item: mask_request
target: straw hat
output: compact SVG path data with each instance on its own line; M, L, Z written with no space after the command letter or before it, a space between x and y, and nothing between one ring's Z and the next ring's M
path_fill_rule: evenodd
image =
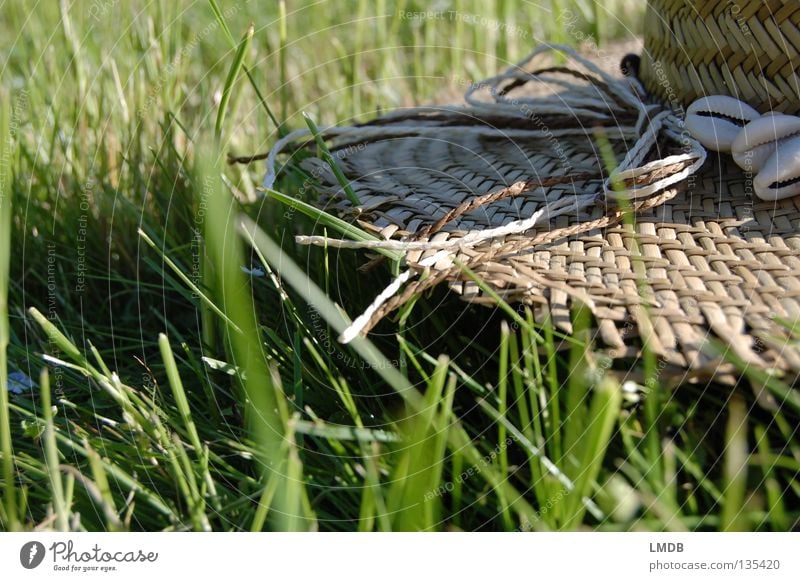
M698 96L723 93L739 97L761 109L800 110L796 78L790 66L799 45L800 3L727 1L651 0L646 16L642 80L610 76L590 61L565 49L569 62L549 59L550 47L542 47L516 66L469 88L466 107L433 107L395 112L362 126L330 128L324 135L352 191L347 196L326 161L311 156L301 163L318 184L319 205L376 234L371 243L300 235L298 242L354 248L387 248L403 253L407 270L390 282L341 339L346 341L369 330L378 320L428 288L443 282L468 300L489 304L494 300L464 274L463 264L502 297L534 306L537 318L547 317L566 332L571 332L571 309L581 303L594 313L596 345L615 357L637 356L645 345L669 365L661 372L732 378L737 374L729 355L741 364L800 372L800 353L783 321L800 319L800 198L767 203L753 196L753 176L744 173L726 156L708 152L684 130L682 108ZM269 155L267 185L274 181L279 152L291 142L309 137L300 130L280 141Z

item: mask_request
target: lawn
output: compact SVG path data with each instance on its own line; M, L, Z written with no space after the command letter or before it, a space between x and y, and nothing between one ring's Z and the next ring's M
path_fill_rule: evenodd
M364 253L295 245L293 235L337 227L333 218L308 210L316 197L295 165L284 168L271 194L261 190L264 162L228 163L229 157L265 153L285 132L306 126L305 114L321 126L367 120L389 110L451 98L469 82L493 75L545 41L593 49L639 35L643 3L636 0L512 2L367 0L309 2L85 0L29 3L13 0L3 5L0 32L0 530L160 531L165 530L485 531L554 530L793 530L800 521L800 407L795 389L773 374L749 370L736 385L706 384L666 376L645 346L642 360L613 362L595 348L590 317L576 306L573 335L565 336L521 305L470 306L442 288L425 295L380 324L368 337L343 346L335 338L390 280L392 262L363 273Z

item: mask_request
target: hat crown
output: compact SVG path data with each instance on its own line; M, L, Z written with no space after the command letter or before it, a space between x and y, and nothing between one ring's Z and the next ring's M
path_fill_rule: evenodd
M649 0L644 23L645 46L642 61L642 80L649 91L674 107L685 106L697 99L711 95L729 95L748 103L763 113L771 110L800 114L800 79L794 70L800 59L800 2L791 0Z

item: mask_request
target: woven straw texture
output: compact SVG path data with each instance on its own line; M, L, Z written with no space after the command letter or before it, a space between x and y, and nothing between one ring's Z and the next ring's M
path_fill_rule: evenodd
M763 113L772 110L795 114L800 112L800 80L796 71L800 49L800 2L795 0L650 0L645 19L646 39L642 62L642 78L648 89L665 101L685 106L698 98L710 95L730 95L748 103Z
M752 175L745 175L727 156L709 155L683 130L681 117L662 104L651 105L636 80L613 80L596 70L584 71L571 62L564 66L541 65L532 72L514 72L488 80L492 97L486 102L467 96L467 108L440 107L397 112L362 126L335 128L325 132L332 152L360 203L352 204L327 162L311 155L301 162L320 190L319 207L352 221L385 242L363 243L300 235L297 241L351 248L401 249L408 270L387 287L353 326L356 332L367 332L384 316L431 287L444 282L468 301L492 304L492 293L533 306L537 317L549 317L562 331L571 332L571 311L577 304L589 306L594 316L596 342L614 357L637 357L644 343L673 371L732 380L731 356L746 365L800 372L800 354L785 324L800 318L800 199L767 203L752 195ZM527 83L535 97L508 98ZM272 151L270 164L282 147L298 138L292 135ZM481 279L479 286L466 273L465 266ZM313 153L313 144L293 149Z
M486 246L459 253L458 258L507 299L546 307L557 327L571 333L570 312L575 299L591 307L596 318L599 343L611 348L612 356L635 356L643 339L654 352L675 366L710 371L720 370L720 351L711 344L715 340L749 364L800 369L797 350L787 346L788 334L774 317L795 318L800 315L800 206L796 197L775 204L753 199L748 178L724 159L717 158L691 183L667 190L641 204L632 224L600 203L585 211L556 218L541 231L510 236ZM540 139L462 141L451 135L445 140L391 139L366 148L343 164L369 212L360 216L362 223L387 237L419 234L463 201L503 189L529 175L531 161L536 168L561 167ZM492 227L538 210L545 196L540 190L478 208L444 227L431 239L441 241L471 230ZM433 267L434 274L388 303L375 315L375 321L415 294L446 280L468 300L492 303L475 284L465 281L460 269L447 262ZM574 195L574 191L598 191L589 179L550 187L547 196ZM590 152L570 151L577 170L596 171L596 160ZM417 263L435 251L411 251L407 261ZM331 200L345 217L349 206L336 195ZM376 177L376 168L392 168ZM339 191L335 183L329 181L330 192ZM381 182L381 190L374 189L376 179Z

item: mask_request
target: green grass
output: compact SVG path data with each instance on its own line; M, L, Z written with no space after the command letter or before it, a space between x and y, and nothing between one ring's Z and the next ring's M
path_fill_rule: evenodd
M575 333L567 338L520 306L468 307L440 288L412 303L366 338L344 347L335 338L399 268L397 254L371 272L356 270L368 259L361 253L295 246L294 234L337 230L357 240L371 235L317 210L305 173L290 163L271 192L258 193L264 165L227 165L226 156L264 152L285 131L306 127L306 117L323 126L369 119L378 113L448 95L524 56L537 42L628 37L639 24L639 1L530 3L453 1L444 17L406 17L427 8L413 1L303 2L83 2L28 5L18 0L4 5L0 27L0 269L0 386L11 373L33 377L39 387L17 395L0 388L0 530L769 530L796 529L800 516L798 392L782 378L741 366L745 378L737 387L669 382L656 361L612 363L594 350L590 322L582 308L573 313Z

